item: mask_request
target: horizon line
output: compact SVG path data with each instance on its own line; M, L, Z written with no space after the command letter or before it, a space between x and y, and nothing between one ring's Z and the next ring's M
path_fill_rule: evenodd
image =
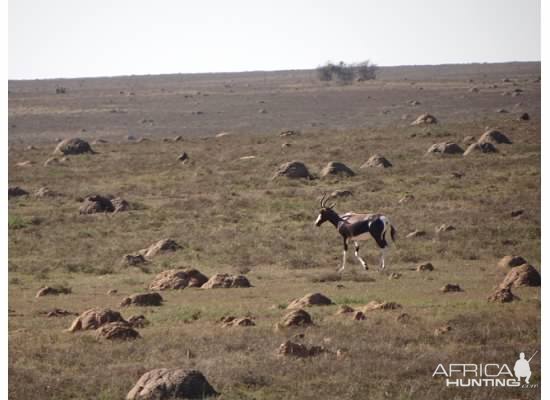
M250 70L228 71L189 72L174 72L152 73L109 75L79 76L71 77L49 77L27 78L8 78L8 82L37 81L60 80L83 79L98 79L119 78L142 77L180 75L198 75L221 74L233 74L256 73L276 73L302 71L313 71L320 66L312 68L303 68L275 69L271 70L267 69ZM535 63L541 63L541 60L523 60L521 61L502 61L492 62L488 61L482 62L459 62L451 63L429 64L408 64L386 65L377 65L378 68L418 67L450 66L457 65L477 65Z

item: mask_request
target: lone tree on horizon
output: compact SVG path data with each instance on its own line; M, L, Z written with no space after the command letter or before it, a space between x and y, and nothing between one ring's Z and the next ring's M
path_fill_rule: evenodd
M370 59L362 62L353 64L347 64L341 61L336 65L329 61L325 65L317 67L317 75L320 81L331 81L335 78L341 82L346 83L352 82L356 78L360 81L376 79L376 72L378 68L376 64L370 62Z

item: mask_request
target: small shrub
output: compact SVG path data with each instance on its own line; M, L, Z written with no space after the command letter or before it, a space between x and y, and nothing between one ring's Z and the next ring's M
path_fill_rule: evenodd
M355 76L355 70L353 66L354 65L348 65L341 61L337 66L333 66L333 74L336 75L337 79L343 83L347 83L352 82Z
M11 229L20 229L25 228L28 224L22 217L16 216L9 216L8 219L8 228Z
M317 75L319 80L322 81L331 81L332 79L332 73L333 73L332 69L333 65L329 63L327 65L323 66L319 66L317 69Z
M336 65L329 62L322 66L319 66L316 71L319 80L324 81L329 81L336 79L343 83L351 83L356 77L360 80L371 80L376 79L376 72L378 68L376 64L373 64L369 60L354 64L347 64L342 61Z
M358 79L365 80L372 80L376 79L376 72L378 68L378 66L377 65L372 63L368 60L365 61L360 63L359 63L355 66Z

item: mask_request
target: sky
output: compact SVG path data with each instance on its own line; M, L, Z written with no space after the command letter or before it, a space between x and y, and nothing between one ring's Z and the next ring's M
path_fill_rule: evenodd
M9 0L8 8L8 79L56 78L177 73L297 69L314 68L328 61L358 62L368 59L382 66L484 62L537 61L541 59L540 0L325 0L233 1L137 0Z

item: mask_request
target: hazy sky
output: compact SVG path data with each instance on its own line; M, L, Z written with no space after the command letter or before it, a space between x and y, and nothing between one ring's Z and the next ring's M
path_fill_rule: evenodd
M9 49L8 74L10 79L226 71L292 69L313 68L329 60L352 62L370 59L380 65L429 64L479 62L523 61L540 60L540 0L373 0L259 1L230 0L224 1L110 0L9 0Z

